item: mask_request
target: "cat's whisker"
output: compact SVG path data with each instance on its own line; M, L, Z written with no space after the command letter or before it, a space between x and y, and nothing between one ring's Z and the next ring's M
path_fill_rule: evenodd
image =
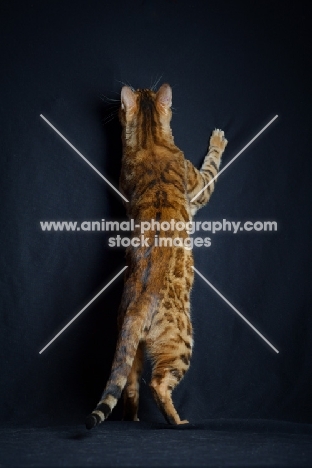
M114 106L114 108L110 107L112 108L107 108L107 111L110 113L107 113L106 117L110 117L112 115L117 115L118 113L119 107Z
M113 117L109 119L108 119L104 121L103 120L103 125L106 125L116 118Z
M102 120L103 124L106 124L115 119L118 115L118 111L115 111L108 115L104 118Z
M118 80L116 80L124 86L125 86L129 87L134 93L135 91L135 89L128 83Z
M120 105L121 101L120 99L115 99L107 96L103 94L99 94L101 95L99 96L102 101L115 105Z
M120 103L121 102L120 99L115 99L104 96L99 97L102 98L100 99L106 102Z

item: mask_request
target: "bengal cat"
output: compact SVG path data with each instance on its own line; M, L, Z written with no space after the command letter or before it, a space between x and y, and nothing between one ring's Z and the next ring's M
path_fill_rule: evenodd
M215 180L192 203L191 199L217 175L221 157L227 143L223 131L217 129L212 132L208 153L199 172L174 143L170 125L171 117L172 90L168 84L163 84L157 92L147 89L134 90L126 85L121 89L121 105L119 116L122 127L123 156L120 180L120 190L130 202L125 203L128 217L138 226L143 222L154 220L154 226L144 233L150 245L129 246L126 251L127 270L119 313L119 337L110 376L100 400L94 411L86 419L86 427L90 429L104 421L109 415L124 391L124 419L138 421L139 384L142 370L144 350L152 361L152 376L150 386L154 397L167 422L171 424L183 424L189 421L181 420L173 404L171 393L189 368L193 344L190 311L190 294L194 277L192 249L181 246L156 246L155 238L179 238L186 242L189 238L188 229L176 230L176 222L189 223L196 211L207 203L214 189ZM170 230L162 231L157 223L172 221ZM141 238L140 228L136 227L132 235Z

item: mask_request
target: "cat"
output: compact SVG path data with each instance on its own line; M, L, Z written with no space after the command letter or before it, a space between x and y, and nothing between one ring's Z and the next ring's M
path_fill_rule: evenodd
M190 310L190 295L194 275L192 250L183 246L156 246L155 237L159 240L164 237L179 238L185 241L189 239L188 229L177 231L175 223L165 232L158 228L157 222L172 221L186 223L190 222L196 211L207 203L215 187L215 180L192 202L193 197L217 175L222 154L227 144L223 131L217 129L213 131L208 152L199 172L175 144L170 125L171 118L172 90L168 84L163 84L157 92L149 89L134 89L127 86L122 87L119 117L122 128L123 153L120 180L120 190L130 202L125 203L128 217L135 220L136 226L133 236L140 237L140 223L154 220L154 226L143 234L149 239L150 245L129 246L126 250L127 267L119 314L119 336L110 376L98 405L86 419L86 426L89 430L104 421L109 415L123 392L124 396L124 420L138 420L139 387L145 350L152 363L151 390L158 406L169 424L183 424L189 421L180 419L172 400L172 391L184 376L189 367L193 344Z

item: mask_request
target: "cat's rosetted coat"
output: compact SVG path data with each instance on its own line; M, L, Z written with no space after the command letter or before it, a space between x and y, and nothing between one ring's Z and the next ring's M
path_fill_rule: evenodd
M189 367L193 344L190 311L190 294L194 277L192 251L182 246L156 246L155 236L183 239L186 246L189 235L186 229L177 231L174 223L170 225L175 229L164 231L155 229L144 232L145 238L149 238L149 246L128 247L126 253L127 266L124 288L119 314L119 337L109 379L97 407L86 419L86 425L89 429L106 420L124 391L124 420L138 420L139 385L142 369L144 350L152 361L152 376L150 386L156 401L168 423L179 424L188 422L180 419L172 400L172 391L183 377ZM189 223L196 211L207 203L215 185L215 180L191 203L192 198L217 175L221 157L227 143L222 130L214 130L210 139L209 151L199 172L174 143L170 125L172 92L169 85L163 84L157 92L147 89L134 90L126 86L122 87L120 117L122 127L123 155L120 182L120 189L129 201L125 204L128 217L135 220L136 224L153 220L158 222L171 221ZM141 234L139 227L132 235L139 238Z

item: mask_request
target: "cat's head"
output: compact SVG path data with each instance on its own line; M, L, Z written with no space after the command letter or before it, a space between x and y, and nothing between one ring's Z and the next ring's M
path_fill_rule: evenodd
M171 107L172 101L172 92L171 87L167 84L163 84L156 93L149 89L142 89L134 90L127 86L124 86L121 91L121 106L119 116L122 125L125 131L125 135L128 142L135 137L135 133L143 130L144 132L152 135L155 133L165 136L171 136L170 122L172 115Z

